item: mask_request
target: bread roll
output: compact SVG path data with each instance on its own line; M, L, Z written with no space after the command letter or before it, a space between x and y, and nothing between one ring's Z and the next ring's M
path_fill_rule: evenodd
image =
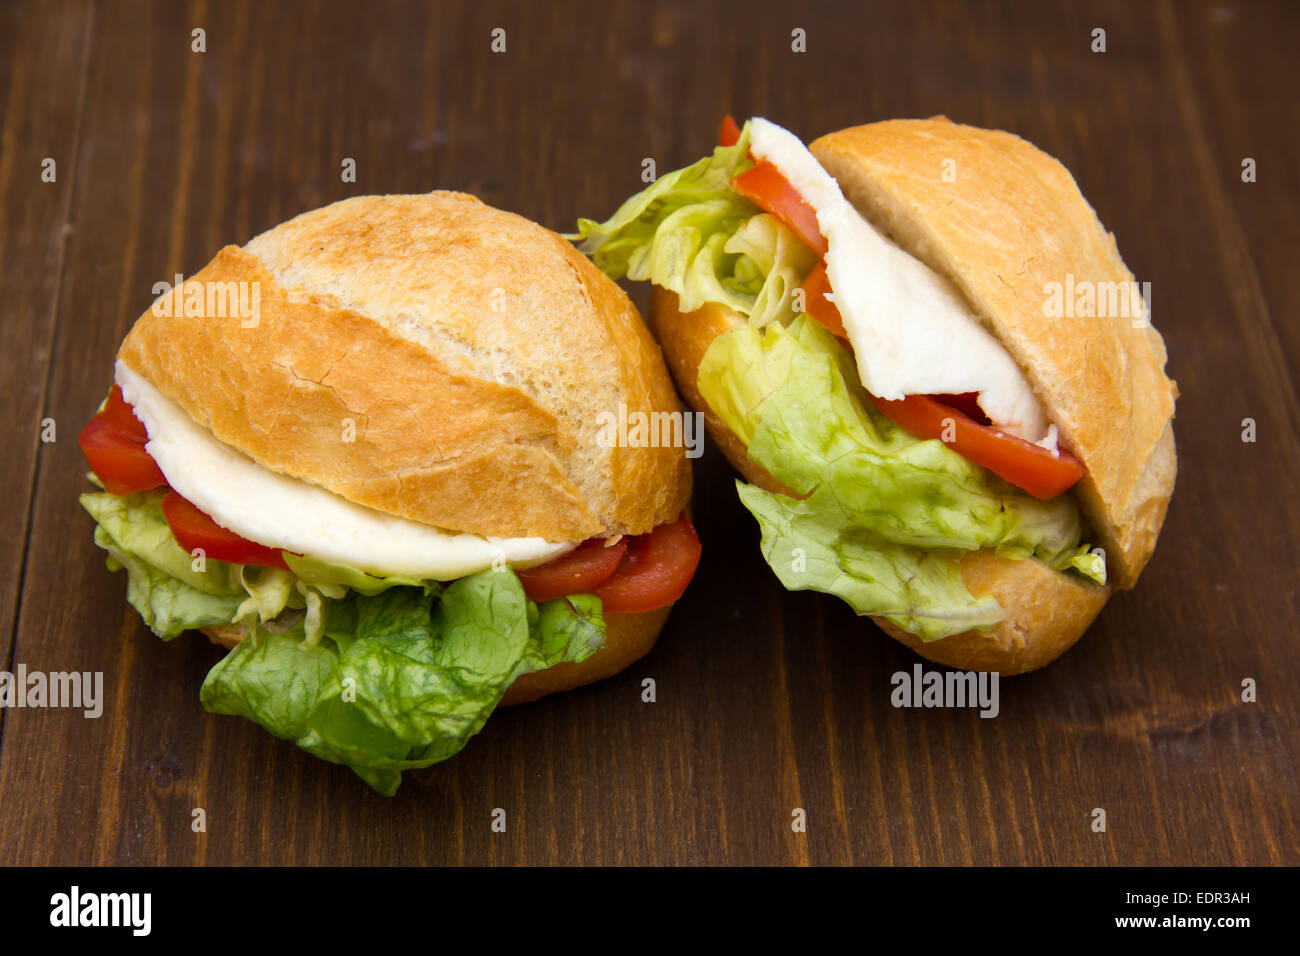
M177 305L193 283L251 283L257 291L256 323L229 307L226 315L185 315L183 308L149 309L137 320L118 357L220 439L265 467L319 485L353 502L449 531L565 542L646 532L679 516L690 498L690 466L681 448L620 446L601 441L601 413L681 412L660 352L625 293L557 234L460 193L351 198L298 216L240 247L226 247L170 299ZM504 703L519 703L612 675L649 651L668 617L667 607L646 614L606 614L607 644L586 661L524 676L511 686ZM212 641L231 648L247 635L242 625L203 628ZM346 423L352 422L356 440L342 440Z
M1048 283L1089 282L1095 290L1135 281L1115 243L1060 162L1013 134L962 125L939 119L889 121L852 128L818 138L809 148L861 213L908 252L954 282L974 312L1018 362L1066 447L1089 469L1075 490L1107 556L1108 571L1114 586L1130 589L1153 551L1173 487L1176 465L1172 422L1177 386L1165 376L1166 349L1149 317L1069 315L1045 316ZM941 174L947 162L955 173L951 183Z
M576 542L598 535L638 534L677 517L689 497L690 471L681 449L610 447L600 441L600 413L679 410L661 355L626 295L557 234L463 194L439 192L423 195L357 197L303 214L238 247L227 247L188 283L254 283L261 311L254 328L239 316L169 316L146 310L125 339L118 356L219 439L272 470L312 482L362 505L449 531ZM356 440L341 439L350 421Z
M817 140L809 147L857 209L905 250L955 282L976 315L1001 340L1026 375L1066 447L1088 466L1088 475L1076 486L1081 512L1106 551L1109 581L1114 587L1131 588L1153 550L1173 486L1176 467L1171 419L1177 387L1164 375L1165 347L1149 321L1117 316L1046 318L1043 310L1046 282L1065 282L1067 274L1093 283L1133 281L1117 250L1067 171L1055 160L1011 134L956 125L942 118L928 121L892 121L841 131ZM1072 645L1098 614L1112 590L1051 570L1035 559L1015 561L980 550L963 556L960 569L968 590L977 597L992 594L1007 614L988 634L975 630L927 643L878 617L882 629L932 661L959 668L1024 673L1049 663ZM688 315L680 312L675 294L655 288L648 320L687 403L704 412L711 436L745 479L769 491L792 494L749 458L742 442L707 406L697 386L698 365L714 337L744 318L712 303ZM944 168L956 168L956 182L944 181Z

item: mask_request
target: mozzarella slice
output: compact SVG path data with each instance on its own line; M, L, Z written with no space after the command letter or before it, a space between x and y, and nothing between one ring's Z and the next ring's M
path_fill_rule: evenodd
M865 387L880 398L897 401L907 395L978 393L978 404L999 429L1056 451L1056 436L1027 380L1004 347L978 322L953 284L885 238L845 199L838 185L795 135L763 118L751 120L751 153L774 164L817 214L818 223L828 243L827 275Z
M172 488L225 528L258 543L380 575L400 575L419 579L450 580L490 568L497 560L524 567L542 563L573 549L574 543L552 543L540 538L502 538L440 531L432 527L361 506L323 488L267 469L220 441L140 375L120 361L115 366L115 380L148 432L147 448Z

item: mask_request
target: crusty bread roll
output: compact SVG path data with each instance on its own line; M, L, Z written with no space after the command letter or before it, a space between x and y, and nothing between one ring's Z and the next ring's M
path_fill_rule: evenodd
M690 471L681 449L604 447L597 421L601 412L679 410L661 355L627 296L557 234L462 193L356 197L298 216L240 247L227 247L189 282L256 282L260 297L260 321L249 329L239 316L185 318L144 312L125 339L118 356L219 439L275 471L310 481L362 505L446 530L575 542L598 535L641 534L679 515L689 495ZM341 440L349 422L356 440Z
M680 516L690 496L690 466L681 448L613 446L600 440L601 413L681 411L658 347L623 291L555 233L461 193L436 192L425 195L361 196L306 213L255 238L243 248L229 246L187 283L257 283L259 306L256 325L238 314L207 316L144 312L125 339L118 357L215 435L268 469L314 483L359 504L449 531L575 543L591 537L645 533ZM640 615L607 614L607 644L582 664L566 664L516 680L504 702L519 703L609 676L649 652L669 613L667 607ZM203 628L212 641L231 648L246 635L242 625ZM350 421L356 438L343 440Z
M1152 553L1173 486L1176 464L1171 420L1177 387L1164 374L1165 347L1152 325L1129 318L1045 318L1045 283L1064 282L1067 273L1091 282L1128 282L1134 279L1068 172L1054 159L1012 134L957 125L940 118L926 121L890 121L846 130L820 138L809 147L861 213L908 252L955 282L972 309L1017 360L1068 448L1089 468L1077 487L1080 510L1106 552L1110 585L1130 589ZM1051 570L1035 559L1015 561L981 550L961 559L962 578L973 596L994 595L1007 616L987 634L975 630L927 643L879 618L881 628L928 659L954 667L1017 674L1039 668L1069 649L1100 611L1112 591ZM712 438L745 479L772 492L791 494L749 458L742 442L707 406L696 384L699 362L715 337L744 318L714 304L683 315L674 294L655 288L648 319L686 403L703 412ZM956 168L956 182L944 182L943 169Z
M1177 386L1165 376L1166 348L1155 326L1123 315L1045 317L1046 285L1053 282L1132 283L1135 278L1120 257L1114 237L1105 230L1068 171L1058 161L1012 133L975 128L938 119L885 121L832 133L811 143L810 149L860 212L904 249L955 283L974 311L1018 363L1068 449L1088 467L1076 491L1107 555L1108 572L1115 586L1130 589L1152 553L1172 491L1176 469L1172 422ZM955 182L945 182L942 172L950 160Z

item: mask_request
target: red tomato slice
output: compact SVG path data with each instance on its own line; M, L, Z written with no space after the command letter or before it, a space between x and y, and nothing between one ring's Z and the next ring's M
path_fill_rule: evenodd
M992 423L978 403L978 392L968 392L959 394L937 394L929 396L942 405L959 410L980 425L992 427Z
M899 401L888 401L872 395L872 400L882 413L919 438L944 438L945 420L951 419L953 424L951 447L965 458L986 468L1039 499L1048 500L1070 488L1087 472L1079 460L1063 450L1058 456L1043 448L988 426L980 425L962 412L925 395L910 395Z
M701 547L697 534L687 515L683 513L675 522L656 527L651 533L634 537L629 542L626 554L613 577L593 593L602 600L604 611L608 613L641 613L661 608L674 602L682 595L692 579L700 559Z
M103 409L97 413L79 435L79 444L90 466L109 492L124 495L165 485L166 480L157 465L145 449L147 434L144 427L124 401L118 388L114 386Z
M135 416L132 406L125 401L119 386L113 385L101 414L110 422L123 432L139 439L142 443L148 440L147 431L142 421Z
M823 259L812 271L805 280L801 287L804 292L805 308L808 314L840 339L848 339L839 310L834 303L824 297L833 291L828 281L826 265Z
M171 490L163 499L162 510L175 539L183 549L192 552L200 547L208 558L239 564L248 564L289 570L280 550L255 543L217 524L214 520L176 492Z
M732 188L749 199L761 209L774 215L794 231L806 245L823 258L828 250L828 244L821 232L814 209L805 202L798 192L772 162L763 161L730 180Z
M719 134L719 143L724 147L729 147L735 145L739 140L741 133L741 128L731 114L726 114L721 122Z
M610 579L617 570L627 549L627 540L625 536L609 547L603 538L591 538L574 550L538 567L515 571L528 598L537 603L573 594L591 593Z

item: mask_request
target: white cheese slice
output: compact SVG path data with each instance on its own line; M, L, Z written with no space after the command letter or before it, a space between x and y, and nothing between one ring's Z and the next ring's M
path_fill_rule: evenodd
M1056 436L1027 380L1004 347L980 324L952 283L887 239L849 203L834 180L795 135L763 118L751 120L751 153L775 165L816 213L821 232L828 241L827 274L865 388L882 399L897 400L907 395L978 393L978 404L998 428L1056 452Z
M171 487L225 528L258 543L380 575L400 575L420 579L450 580L490 568L497 559L521 568L543 563L572 549L575 544L548 542L541 538L502 538L444 531L356 504L322 487L269 470L218 439L136 372L120 361L115 366L115 381L150 435L146 449L155 460Z

